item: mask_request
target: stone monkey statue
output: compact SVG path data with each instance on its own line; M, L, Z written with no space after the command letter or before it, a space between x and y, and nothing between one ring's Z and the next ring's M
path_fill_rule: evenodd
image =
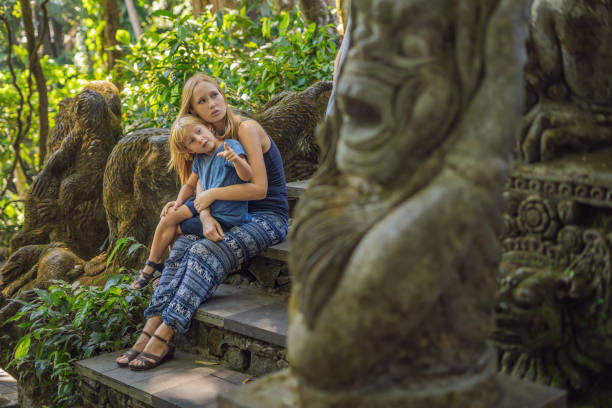
M430 1L352 0L351 47L339 79L336 111L320 132L322 164L298 202L291 238L293 248L289 261L293 282L288 339L288 357L302 406L372 407L491 407L497 399L495 356L486 344L501 246L497 238L502 228L502 185L509 168L508 159L522 105L523 38L526 31L523 3L510 0L440 0Z
M42 170L26 194L24 228L11 239L11 255L0 271L2 278L0 289L5 296L12 296L25 289L37 286L50 278L74 280L81 274L83 261L97 254L107 235L106 219L102 202L102 179L107 158L122 133L120 105L117 88L108 81L92 81L77 96L61 101L48 145L48 157ZM44 259L50 262L47 266L40 262Z

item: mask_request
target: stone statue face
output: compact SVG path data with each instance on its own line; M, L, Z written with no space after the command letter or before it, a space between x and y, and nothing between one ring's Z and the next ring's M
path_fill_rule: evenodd
M356 23L351 34L351 45L338 86L337 99L341 114L341 125L336 160L341 171L357 175L371 182L385 184L396 181L402 174L410 174L446 136L447 130L455 115L458 105L455 100L458 93L452 56L451 32L452 4L445 0L384 1L355 0L359 5L355 14Z

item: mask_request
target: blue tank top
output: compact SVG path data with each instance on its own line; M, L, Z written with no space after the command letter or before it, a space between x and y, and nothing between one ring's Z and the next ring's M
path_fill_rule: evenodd
M248 201L248 212L252 214L259 212L273 212L285 218L289 217L289 207L288 203L286 183L281 155L274 141L268 136L271 142L270 149L263 155L268 181L268 188L266 197L261 200Z

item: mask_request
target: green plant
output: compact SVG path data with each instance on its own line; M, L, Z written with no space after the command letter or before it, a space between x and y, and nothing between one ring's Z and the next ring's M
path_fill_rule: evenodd
M301 90L319 80L331 80L336 49L335 39L324 28L305 21L299 12L270 15L254 20L248 17L246 7L239 10L228 10L226 14L206 12L196 19L189 14L177 16L168 11L157 11L155 15L166 19L170 29L160 33L157 27L153 26L132 46L125 45L126 56L119 62L116 74L124 86L122 93L123 117L128 130L151 124L168 127L177 112L182 87L187 78L197 71L202 71L218 79L228 95L229 103L236 108L248 110L259 107L273 95L285 90Z
M17 368L21 379L34 373L42 387L55 387L52 405L59 407L69 407L78 405L78 395L75 391L78 386L74 365L76 361L94 356L103 352L115 351L126 347L135 341L143 320L142 315L150 297L150 291L136 291L128 288L133 279L131 275L119 274L109 278L104 287L80 286L78 282L71 284L55 280L48 290L35 289L35 299L29 302L19 301L22 305L18 313L4 323L18 322L17 326L22 328L28 332L16 342L9 364Z

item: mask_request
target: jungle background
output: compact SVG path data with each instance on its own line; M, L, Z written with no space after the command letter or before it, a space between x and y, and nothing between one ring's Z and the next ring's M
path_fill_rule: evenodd
M76 95L90 80L109 80L121 90L123 136L142 128L169 127L177 113L182 85L194 72L201 71L219 79L232 107L253 113L274 95L289 90L304 90L317 81L331 81L336 52L341 40L342 28L334 0L195 0L189 1L169 0L149 1L139 0L5 0L0 6L0 266L6 260L10 238L23 226L25 193L45 163L47 142L62 100ZM73 362L93 355L126 347L133 342L142 323L141 314L151 292L127 291L133 271L111 277L98 287L54 281L47 289L35 289L26 300L21 300L18 312L0 325L0 366L18 377L23 387L31 385L50 406L75 406L79 404ZM127 246L131 252L143 246L124 236L111 251L109 262L119 245Z
M61 99L75 95L88 81L102 79L112 81L121 91L124 135L133 130L150 127L169 127L177 111L182 83L194 72L203 71L220 80L232 106L248 111L261 107L271 96L286 90L302 90L318 80L331 80L335 55L340 38L336 25L338 18L334 0L275 0L193 1L163 0L150 2L142 0L34 0L6 0L0 7L0 246L0 261L6 256L9 239L21 227L23 220L23 195L44 163L47 138L54 125L54 117Z

